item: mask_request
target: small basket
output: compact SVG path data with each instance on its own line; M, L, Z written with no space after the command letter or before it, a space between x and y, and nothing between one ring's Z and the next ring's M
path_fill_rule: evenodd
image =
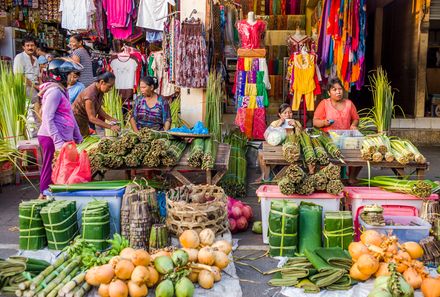
M206 228L211 228L216 235L224 233L228 229L227 206L227 197L221 187L209 185L182 187L171 190L167 194L166 200L167 210L167 215L166 224L170 232L178 236L186 230L194 230L198 232ZM202 203L197 203L191 202L191 197L204 192L209 194L215 199Z

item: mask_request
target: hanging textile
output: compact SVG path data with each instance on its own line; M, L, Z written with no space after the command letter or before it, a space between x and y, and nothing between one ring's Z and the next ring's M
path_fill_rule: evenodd
M115 39L126 39L132 35L133 31L133 20L136 16L135 4L134 0L102 0L102 6L106 13L107 19L107 29L109 29Z
M321 72L326 78L336 76L342 81L346 90L349 90L351 86L355 86L358 90L364 85L365 71L365 54L366 32L366 0L338 1L325 0L321 19L319 39L318 54L321 60L320 65Z
M237 27L238 33L240 37L241 43L241 48L253 49L256 48L261 48L261 43L264 33L266 29L266 23L262 21L258 20L253 24L249 24L246 20L242 20L237 23Z
M138 16L136 26L152 30L161 31L164 29L164 24L166 21L166 17L168 14L168 4L175 6L175 0L141 0L139 5Z
M93 28L92 23L92 16L96 10L93 0L77 0L73 1L65 0L61 0L59 7L59 11L62 13L61 26L63 28L71 31L82 30L88 30Z
M181 29L180 36L178 43L176 61L176 84L181 87L192 88L203 88L206 86L208 74L207 51L203 25L200 21L192 22L183 21Z
M159 86L156 92L161 95L167 97L172 95L175 93L175 89L174 85L169 82L168 70L165 63L166 59L163 51L159 51L151 53L149 60L151 63L149 66L153 72L153 76L155 76L158 80Z

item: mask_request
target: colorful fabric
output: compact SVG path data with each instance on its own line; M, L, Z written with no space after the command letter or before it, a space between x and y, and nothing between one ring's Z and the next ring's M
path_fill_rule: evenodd
M335 122L330 126L321 128L323 131L334 130L346 130L350 129L351 124L354 120L358 120L359 116L356 108L352 101L348 99L344 99L345 102L343 110L337 110L333 105L330 99L323 99L319 104L314 114L314 119L318 119L322 120L327 119L331 119Z
M266 24L262 21L258 20L252 25L247 22L247 20L242 20L237 23L237 29L240 36L241 43L241 47L248 49L260 48L263 35L266 29Z
M301 101L301 97L304 95L306 102L307 110L312 111L314 110L314 96L313 92L316 87L314 79L315 71L315 56L311 54L296 54L294 57L294 73L295 79L293 84L294 96L292 104L292 110L297 111L299 107Z
M258 140L263 140L264 138L264 133L267 127L266 126L266 113L265 108L255 108L253 117L254 119L253 123L252 138Z
M167 101L160 96L157 98L157 102L153 107L149 107L145 98L140 95L135 101L135 105L133 111L133 117L136 122L137 128L140 129L146 127L151 129L160 131L163 130L164 126L166 122L171 122L171 114L169 105Z
M246 112L246 108L241 107L239 108L238 108L236 117L234 122L239 128L241 132L245 132L245 124Z

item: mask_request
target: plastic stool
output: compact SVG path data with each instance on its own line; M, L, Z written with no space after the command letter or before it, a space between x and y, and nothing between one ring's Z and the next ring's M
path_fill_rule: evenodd
M27 178L40 178L40 169L42 165L42 155L40 149L39 143L37 139L27 140L19 141L17 145L17 150L22 154L28 159L30 157L34 159L33 161L37 164L27 165L23 165L23 162L30 162L26 160L19 159L17 164L21 170L17 170L16 175L16 183L17 185L21 183L21 177L23 174Z

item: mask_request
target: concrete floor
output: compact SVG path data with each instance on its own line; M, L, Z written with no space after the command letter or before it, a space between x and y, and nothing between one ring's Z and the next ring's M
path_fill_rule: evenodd
M14 185L3 186L0 193L0 258L4 258L16 253L18 245L18 204L23 200L33 199L37 197L37 191L30 185L26 183L18 186ZM281 289L275 288L266 285L271 276L264 276L259 273L250 267L237 264L236 266L243 293L243 296L275 296ZM268 248L263 244L261 235L251 233L250 228L245 232L232 235L235 239L239 239L239 250L234 253L234 257L256 257L264 253L263 249ZM440 146L432 146L430 147L422 147L420 150L427 158L430 163L430 169L425 176L432 180L440 180ZM244 201L252 206L255 220L260 220L261 216L261 211L259 202L255 192L258 186L250 184L247 193L248 197ZM251 264L263 271L270 270L276 266L277 261L267 257L256 260L239 260L239 261ZM248 181L254 181L259 175L259 169L251 166L248 170ZM371 168L371 176L380 175L392 175L391 170L381 170L377 168ZM365 167L361 172L359 177L364 178L368 176L368 172ZM36 187L38 181L34 181Z

